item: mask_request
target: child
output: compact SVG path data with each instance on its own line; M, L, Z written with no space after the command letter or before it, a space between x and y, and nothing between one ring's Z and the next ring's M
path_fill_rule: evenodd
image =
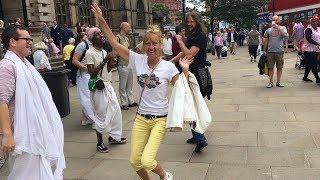
M48 45L52 47L50 48L49 49L50 55L53 56L57 56L60 51L60 50L55 44L52 38L50 38L48 42L50 44Z

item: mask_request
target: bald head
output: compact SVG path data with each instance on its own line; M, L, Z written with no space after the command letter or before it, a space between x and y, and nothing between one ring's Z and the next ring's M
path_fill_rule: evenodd
M272 17L272 21L279 21L279 16L276 15Z
M125 22L122 22L120 25L120 33L125 35L129 33L131 31L131 27L129 23Z

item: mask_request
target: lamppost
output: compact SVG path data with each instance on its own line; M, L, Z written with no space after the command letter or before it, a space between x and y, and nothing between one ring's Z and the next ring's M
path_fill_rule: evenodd
M272 4L273 8L272 7L273 13L273 17L275 14L275 0L272 0Z
M184 24L185 20L185 0L182 0L182 21Z

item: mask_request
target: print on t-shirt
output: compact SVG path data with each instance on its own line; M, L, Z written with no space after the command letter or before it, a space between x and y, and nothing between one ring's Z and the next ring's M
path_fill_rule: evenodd
M158 77L153 73L152 73L148 81L148 84L145 86L148 87L150 89L155 88L156 86L160 84L159 77ZM146 74L141 74L141 75L137 77L137 81L139 85L143 88L144 86L144 82L145 84L146 78L149 76Z

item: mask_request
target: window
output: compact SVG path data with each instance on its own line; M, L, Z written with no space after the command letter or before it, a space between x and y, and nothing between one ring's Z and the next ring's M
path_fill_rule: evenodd
M142 1L143 0L138 0L137 3L137 25L138 27L142 27L146 26L145 14L144 5Z
M305 12L301 12L300 15L300 19L301 21L305 21L306 19Z
M67 24L69 26L71 25L70 18L70 14L68 0L56 0L54 1L55 5L56 19L58 24L60 25Z
M111 8L110 4L110 0L100 0L100 3L99 4L102 11L103 12L103 16L108 23L110 25L111 25L110 12L110 6Z
M288 22L289 20L289 15L287 14L283 16L283 22Z
M126 5L125 0L121 0L120 3L120 10L125 10L126 9Z
M307 12L307 19L311 19L313 15L313 11L311 10Z
M92 14L90 8L91 3L92 5L92 0L78 0L78 10L79 22L83 23L82 24L86 23L90 25L93 25L94 23L93 15Z

